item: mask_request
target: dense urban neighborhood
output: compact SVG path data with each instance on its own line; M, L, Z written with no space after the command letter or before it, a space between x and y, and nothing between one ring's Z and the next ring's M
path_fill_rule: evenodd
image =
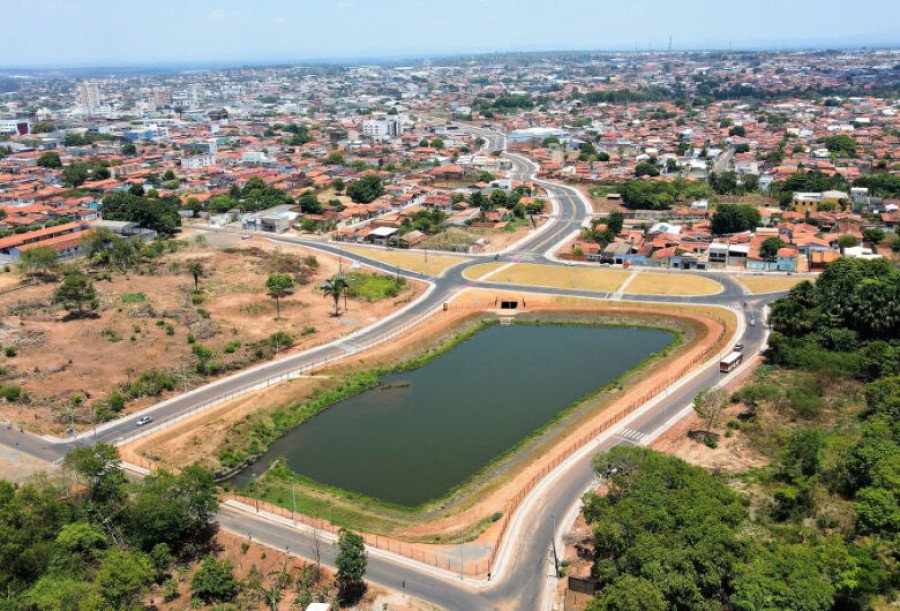
M511 52L370 61L247 63L189 68L0 68L0 585L0 609L333 609L844 610L893 608L898 604L900 319L900 51L893 49L672 50L668 50Z

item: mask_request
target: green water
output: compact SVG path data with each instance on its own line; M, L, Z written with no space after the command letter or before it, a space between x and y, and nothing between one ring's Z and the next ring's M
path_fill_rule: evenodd
M415 370L385 376L384 387L368 390L335 405L294 429L274 444L253 470L258 472L274 459L284 458L292 470L313 480L401 505L414 506L442 496L541 427L574 402L589 395L674 341L672 332L650 329L592 326L519 324L508 326L490 326L442 356Z

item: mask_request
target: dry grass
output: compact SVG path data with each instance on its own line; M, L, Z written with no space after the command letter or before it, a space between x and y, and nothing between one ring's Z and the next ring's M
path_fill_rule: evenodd
M625 293L634 294L657 295L711 295L721 292L722 286L718 283L710 279L696 275L686 274L643 272L636 272L636 276L625 289Z
M464 257L433 254L429 252L426 259L424 251L385 250L381 249L353 247L343 247L343 250L379 261L386 264L410 271L427 274L433 276L439 276L449 268L466 260Z
M753 276L739 277L739 281L750 290L754 294L778 292L788 290L803 281L803 278L791 277L775 277Z
M502 283L506 282L553 288L583 289L610 292L615 292L629 276L629 272L588 268L579 266L567 267L525 263L513 265L485 278L489 274L499 269L504 264L491 263L475 266L466 271L466 276L473 280L483 279Z

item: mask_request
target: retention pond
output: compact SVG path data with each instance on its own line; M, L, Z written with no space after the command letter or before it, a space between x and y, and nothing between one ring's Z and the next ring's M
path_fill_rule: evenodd
M414 506L443 496L550 422L568 407L610 383L674 341L674 334L660 329L554 324L515 324L508 326L490 325L448 352L418 368L385 376L381 385L344 400L302 424L274 443L253 469L257 471L281 457L292 471L322 484L334 486L396 504Z

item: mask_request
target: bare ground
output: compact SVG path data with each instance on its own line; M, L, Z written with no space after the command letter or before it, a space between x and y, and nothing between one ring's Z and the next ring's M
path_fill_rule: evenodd
M88 428L96 418L97 401L106 398L113 388L131 381L150 368L169 369L177 379L179 391L211 380L193 372L195 359L189 337L215 352L226 373L243 368L258 358L250 345L282 330L296 339L290 351L301 351L370 324L409 302L422 292L424 285L412 282L400 296L373 303L350 299L348 310L339 317L331 316L331 305L317 289L321 281L339 271L337 259L315 253L319 266L291 296L282 299L280 319L275 320L275 305L263 287L276 248L265 239L240 241L237 250L192 243L175 253L163 256L152 271L113 273L111 279L94 281L101 305L98 315L71 319L51 301L57 283L26 284L0 296L0 346L16 346L15 357L0 357L0 366L7 370L0 383L20 385L29 397L26 401L0 402L0 418L40 433L60 433L74 418L75 428ZM202 302L194 303L192 277L184 271L187 261L200 261L207 272L201 280ZM165 398L166 394L128 401L125 414ZM312 254L297 247L281 246L279 252L300 257ZM223 352L225 346L239 340L240 347L230 354Z

